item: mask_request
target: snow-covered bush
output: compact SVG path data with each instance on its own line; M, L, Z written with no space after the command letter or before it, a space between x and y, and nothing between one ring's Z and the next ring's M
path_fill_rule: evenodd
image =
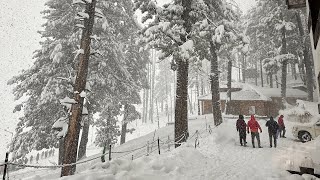
M297 106L291 107L286 108L288 109L280 110L279 113L281 115L285 115L283 116L287 118L285 119L292 122L309 123L311 120L315 115L316 114L312 114L313 112L308 110L307 106L305 102L306 101L301 100L297 100L296 105ZM311 105L313 105L312 103Z

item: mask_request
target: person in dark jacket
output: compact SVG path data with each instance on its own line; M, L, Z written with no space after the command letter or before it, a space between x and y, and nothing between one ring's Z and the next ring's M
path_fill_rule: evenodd
M245 123L243 115L239 115L239 118L236 123L236 128L239 133L240 142L241 146L246 146L244 147L248 146L245 144L247 144L246 139L246 132L247 124Z
M266 126L268 127L268 131L270 144L270 148L272 148L272 137L274 141L274 146L276 149L277 143L277 132L279 128L279 126L277 122L276 122L272 116L269 118L271 119L266 122Z

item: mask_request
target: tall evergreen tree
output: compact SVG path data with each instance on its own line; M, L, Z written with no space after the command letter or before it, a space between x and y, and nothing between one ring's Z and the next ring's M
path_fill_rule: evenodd
M75 69L78 65L75 59L81 52L78 47L82 28L81 24L77 24L78 20L83 18L83 13L77 14L80 10L80 6L72 6L72 0L59 1L55 0L50 0L45 4L50 8L43 12L47 21L44 25L45 29L41 34L46 39L41 43L42 49L36 51L34 58L35 60L34 65L29 69L22 72L20 76L13 77L9 84L16 83L14 93L17 100L25 95L29 98L14 110L20 110L23 106L24 115L20 120L16 132L13 150L11 151L16 152L17 158L24 155L33 149L39 150L43 148L57 147L58 143L51 128L56 120L69 115L65 112L65 107L60 104L61 100L73 95L73 87L76 70ZM92 41L91 46L91 59L89 65L88 84L91 88L91 92L87 92L87 100L90 105L90 113L102 112L105 107L104 99L109 96L112 99L128 94L140 98L138 94L140 88L145 86L146 82L145 77L145 65L148 60L148 54L144 51L139 52L139 46L134 42L137 35L138 26L134 17L132 9L133 6L131 1L116 1L98 2L96 15L102 17L96 19L94 30L94 35L91 36ZM32 127L30 131L24 132L25 127Z

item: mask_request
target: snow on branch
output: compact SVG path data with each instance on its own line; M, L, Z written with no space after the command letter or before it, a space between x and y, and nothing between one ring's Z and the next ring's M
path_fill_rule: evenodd
M86 3L82 0L73 0L72 5L77 4L84 4Z
M81 98L82 97L85 98L86 97L86 93L87 92L83 91L79 94Z
M50 55L50 59L54 60L51 62L55 63L59 63L63 55L61 52L62 46L60 43L56 45L54 49Z
M275 28L276 30L280 30L280 29L284 28L288 31L290 31L294 29L296 27L294 23L290 22L287 22L283 20L284 21L282 21L279 23L275 24Z
M75 60L80 54L84 54L84 50L83 49L79 49L73 52L76 54L74 58Z
M97 56L97 55L102 56L102 53L98 50L90 49L90 55Z
M91 35L90 38L95 40L96 41L100 40L100 36L99 38L95 33L95 35Z
M180 46L181 51L179 52L181 52L181 56L185 59L189 59L190 57L190 55L188 54L192 53L192 52L194 48L194 44L192 40L189 40L187 41L183 44Z
M83 28L85 28L84 25L80 24L76 24L75 26L79 28L85 29Z
M95 11L95 16L101 18L105 18L105 17L102 11L100 10L102 9L96 8Z
M284 54L278 55L274 57L277 61L282 62L286 60L291 60L296 59L296 56L290 53L288 54Z
M60 103L64 105L65 104L73 104L77 103L75 100L68 97L63 98L65 99L60 99Z
M58 138L61 138L66 136L68 129L68 117L63 117L59 118L53 125L52 128L53 130L57 130L58 132L57 134Z
M89 14L84 12L79 12L78 11L77 16L79 16L79 17L84 19L85 18L89 19Z
M89 82L86 82L85 89L86 90L91 92L91 86Z
M223 25L219 25L215 30L215 33L213 37L212 35L212 41L215 43L221 44L222 42L222 38L224 37L225 31L224 27Z

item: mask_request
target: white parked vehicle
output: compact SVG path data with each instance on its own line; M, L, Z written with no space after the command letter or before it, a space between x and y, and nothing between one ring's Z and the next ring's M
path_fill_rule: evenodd
M303 125L304 124L294 126L292 130L293 135L298 138L303 142L311 141L313 139L320 135L320 120L317 121L317 122L313 124L309 124Z

